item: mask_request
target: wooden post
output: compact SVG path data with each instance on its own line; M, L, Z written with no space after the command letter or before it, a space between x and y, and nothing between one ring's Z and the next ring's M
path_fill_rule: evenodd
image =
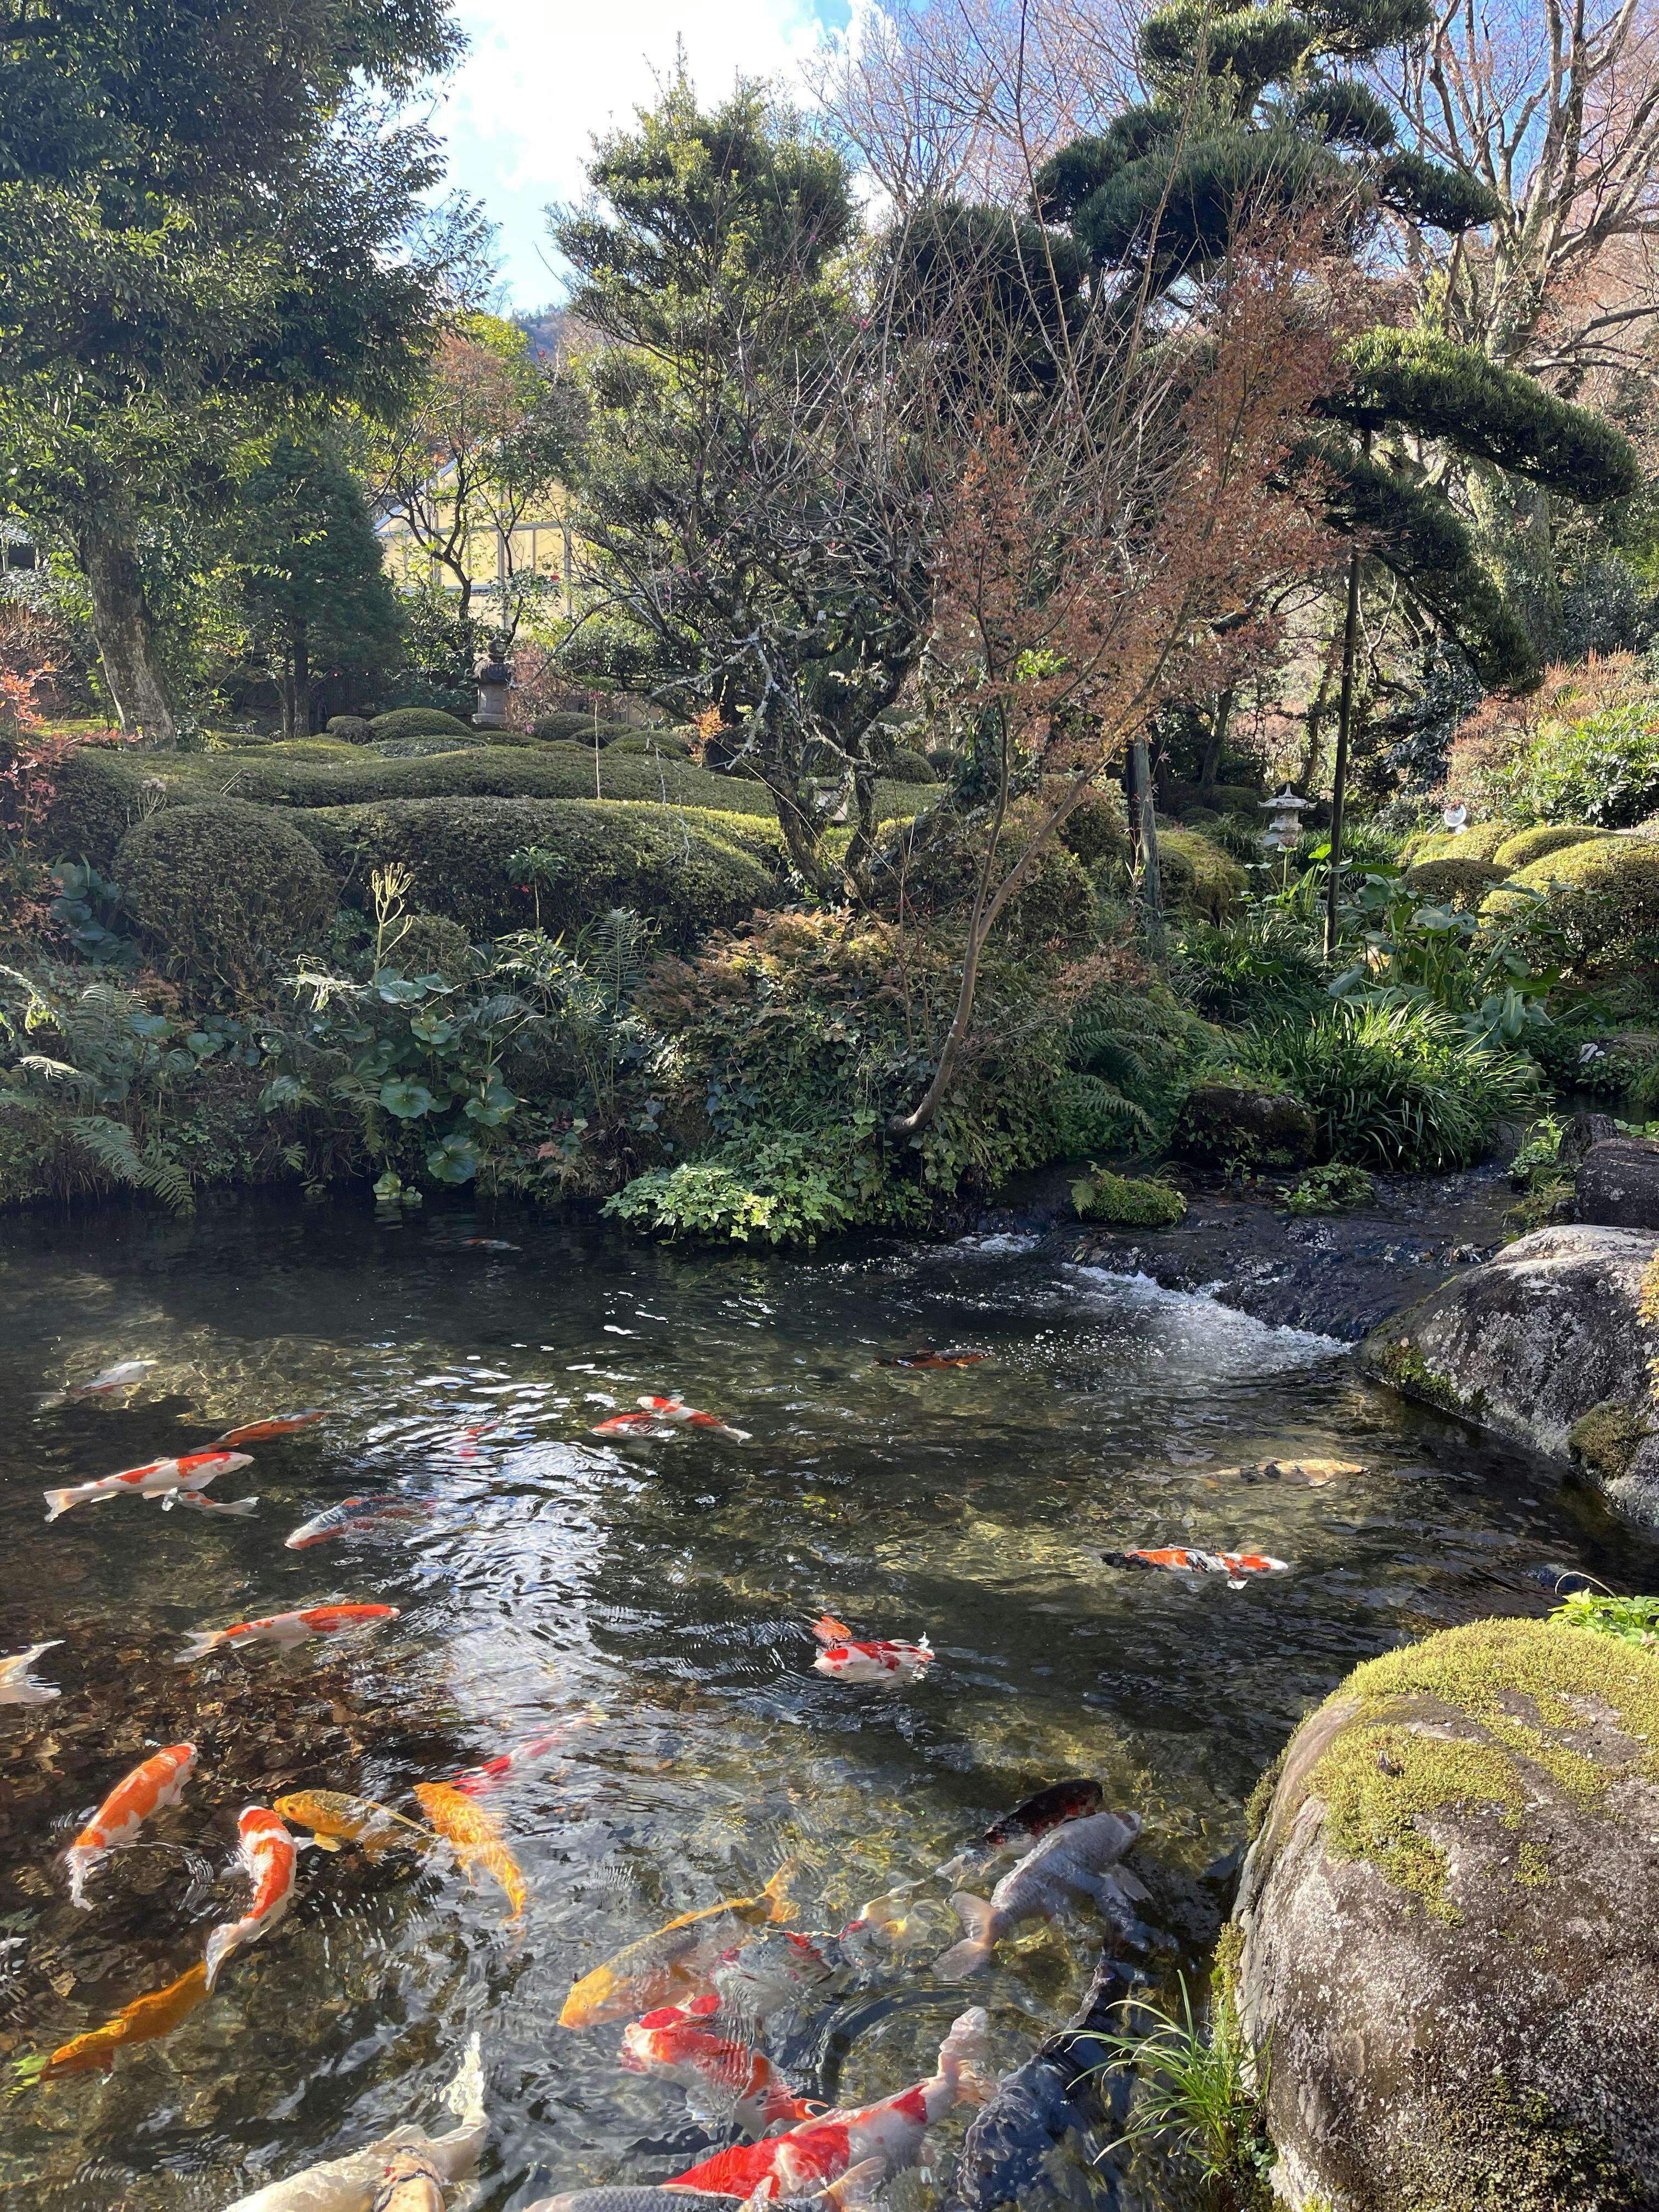
M1324 945L1326 960L1335 958L1338 934L1338 914L1344 811L1349 745L1359 595L1360 556L1357 544L1350 550L1336 750L1334 770ZM1368 460L1371 435L1368 428L1364 435L1362 451Z

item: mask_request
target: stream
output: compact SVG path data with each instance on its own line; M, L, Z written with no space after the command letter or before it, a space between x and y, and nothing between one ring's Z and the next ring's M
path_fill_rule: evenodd
M407 2120L447 2127L438 2094L478 2032L494 2130L472 2204L497 2212L586 2183L665 2179L721 2142L671 2081L618 2068L619 2027L561 2027L571 1981L675 1915L755 1893L788 1861L796 1928L837 1929L873 1896L904 1893L902 1942L865 1981L799 2014L769 2047L805 2094L861 2104L916 2080L964 2002L986 2004L998 2069L1014 2066L1074 2008L1102 1936L1093 1909L1023 1929L964 1993L933 1979L929 1962L959 1931L935 1869L1031 1790L1084 1774L1146 1822L1136 1861L1169 1946L1164 1984L1201 1961L1227 1898L1216 1870L1244 1838L1244 1801L1302 1715L1365 1656L1487 1613L1542 1614L1546 1563L1654 1587L1632 1536L1547 1468L1361 1382L1342 1343L1055 1257L1030 1237L990 1237L941 1248L844 1243L803 1256L658 1250L581 1222L441 1203L385 1220L359 1197L214 1200L184 1224L115 1209L0 1224L0 1654L61 1638L35 1667L61 1698L0 1710L0 2077L181 1976L248 1893L232 1866L238 1809L294 1789L346 1790L422 1818L410 1791L571 1722L562 1741L487 1799L530 1887L522 1924L486 1874L471 1883L449 1855L301 1854L294 1909L168 2036L0 2102L0 2203L40 2212L201 2212ZM264 1443L206 1495L259 1498L253 1517L172 1510L136 1497L78 1507L48 1527L41 1492L204 1445L229 1425L314 1406L324 1423ZM151 1749L187 1738L202 1755L185 1796L91 1878L89 1913L71 1909L58 1856L106 1790ZM329 1602L392 1604L399 1618L349 1638L173 1660L192 1631ZM817 1674L807 1620L827 1608L863 1637L930 1637L938 1656L924 1680L894 1690ZM1109 1567L1103 1553L1168 1545L1268 1551L1290 1569L1247 1583ZM368 1540L283 1548L302 1520L362 1492L395 1492L428 1510ZM674 1393L750 1434L593 1435L643 1393ZM1313 1455L1367 1468L1320 1489L1239 1481L1239 1463ZM964 2113L887 2198L901 2212L935 2207ZM63 1401L54 1394L128 1358L155 1363L126 1395ZM1129 2179L1128 2212L1188 2201L1163 2167ZM941 1346L989 1354L963 1368L877 1364Z

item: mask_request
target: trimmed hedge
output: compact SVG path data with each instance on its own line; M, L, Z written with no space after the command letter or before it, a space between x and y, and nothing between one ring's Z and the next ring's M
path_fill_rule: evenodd
M437 973L453 984L465 979L471 970L471 942L465 929L448 917L422 911L410 916L386 963L409 976Z
M596 723L592 713L566 710L551 713L538 718L531 726L530 736L541 740L568 740L583 744L591 750L596 746L604 748L618 740L643 734L640 726L623 720L601 719Z
M1489 895L1480 908L1483 916L1495 920L1522 919L1531 905L1526 893L1543 893L1549 920L1566 934L1575 966L1594 972L1615 967L1642 939L1659 936L1659 842L1630 836L1608 836L1556 851L1514 872Z
M1401 855L1417 862L1453 858L1492 861L1500 848L1516 834L1511 822L1494 819L1471 825L1455 834L1443 830L1407 843Z
M1524 830L1507 838L1497 849L1493 859L1507 873L1525 867L1548 854L1605 836L1609 833L1589 824L1541 825Z
M1472 912L1479 908L1486 894L1510 872L1498 861L1485 861L1471 857L1454 856L1417 863L1407 871L1402 880L1407 889L1440 905Z
M161 957L202 978L216 978L239 991L254 988L268 968L271 953L296 950L313 940L336 908L336 883L313 846L287 817L270 809L223 799L186 808L165 810L129 830L115 854L116 877L139 932Z
M481 938L531 926L538 911L536 895L510 866L511 855L532 845L552 851L562 863L555 880L539 888L541 924L550 931L570 930L617 906L630 907L658 924L664 945L687 946L713 929L732 927L780 896L780 876L757 854L764 840L761 824L742 823L738 839L720 819L668 807L580 801L460 796L312 810L287 817L361 901L372 868L396 862L410 867L422 906Z
M471 726L445 712L431 708L410 707L395 709L374 718L369 726L375 738L380 740L420 736L453 735L472 736Z
M106 876L112 872L115 852L127 831L153 808L151 801L166 802L166 786L142 774L133 760L110 747L90 744L76 747L58 767L46 830L53 854L87 861ZM242 773L221 758L205 757L221 781Z
M1159 833L1157 841L1164 902L1170 912L1220 922L1228 919L1243 902L1249 881L1243 865L1198 831L1174 830Z
M933 785L940 781L933 768L922 753L912 748L901 745L895 748L887 772L890 780L912 785Z
M1066 818L1059 831L1060 841L1086 867L1093 867L1103 860L1127 865L1131 848L1125 810L1121 797L1091 788Z

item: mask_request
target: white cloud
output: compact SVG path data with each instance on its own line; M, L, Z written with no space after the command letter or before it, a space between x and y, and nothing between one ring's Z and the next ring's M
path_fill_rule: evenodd
M449 183L479 198L500 228L503 272L519 307L543 304L559 290L541 211L547 201L577 197L584 186L583 165L592 136L626 119L672 75L680 41L693 82L703 99L718 99L739 75L800 84L802 67L828 33L812 0L582 0L576 5L528 0L462 0L458 15L472 44L467 59L447 88L435 123L451 147ZM823 15L841 15L844 9L825 5Z

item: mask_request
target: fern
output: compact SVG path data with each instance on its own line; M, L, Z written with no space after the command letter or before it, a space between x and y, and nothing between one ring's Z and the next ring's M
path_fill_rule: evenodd
M130 1131L123 1125L99 1115L80 1115L69 1118L64 1125L104 1172L117 1182L152 1194L178 1216L194 1212L194 1201L188 1173L156 1143L148 1144L141 1153Z

